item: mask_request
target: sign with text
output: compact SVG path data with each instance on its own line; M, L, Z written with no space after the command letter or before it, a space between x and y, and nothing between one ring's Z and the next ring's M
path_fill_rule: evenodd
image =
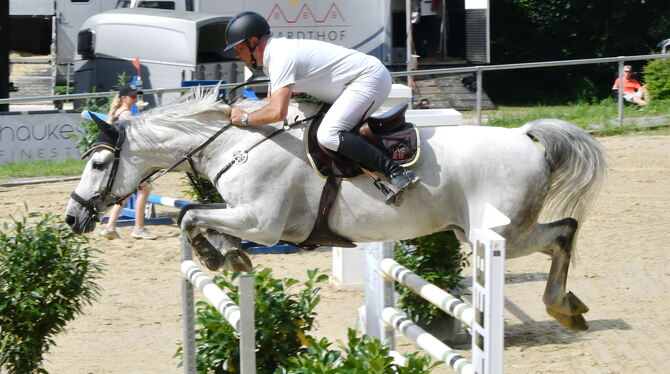
M266 17L271 27L273 36L300 39L311 39L320 40L340 45L373 55L383 59L388 51L388 40L390 16L390 3L386 0L371 0L362 2L357 0L298 0L288 1L246 0L247 8L256 11Z
M81 136L83 131L79 124L82 120L79 113L55 112L57 113L15 114L0 115L0 164L30 161L39 161L43 160L62 161L69 159L75 159L80 157L80 153L76 148L77 137Z

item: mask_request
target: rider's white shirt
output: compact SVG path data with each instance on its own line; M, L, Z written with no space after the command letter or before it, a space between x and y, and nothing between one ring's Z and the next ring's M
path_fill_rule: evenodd
M270 80L269 93L291 84L295 84L293 91L308 93L327 103L332 103L341 95L347 84L359 77L364 78L367 74L371 74L383 66L379 59L354 50L325 42L314 40L302 39L270 38L265 48L263 59L263 70Z

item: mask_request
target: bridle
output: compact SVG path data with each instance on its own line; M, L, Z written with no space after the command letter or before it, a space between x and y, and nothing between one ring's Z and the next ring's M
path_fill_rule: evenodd
M114 155L112 167L106 184L102 192L96 193L88 199L85 199L74 191L70 194L71 198L83 206L89 213L90 217L96 220L101 212L96 207L96 203L101 199L108 195L115 197L114 201L106 205L104 209L118 202L123 200L126 196L119 198L111 193L117 172L120 159L121 146L125 140L125 126L122 125L115 128L115 134L101 133L97 141L93 144L91 148L84 153L81 158L84 159L94 152L101 149L106 149L112 151Z
M106 149L115 153L108 179L103 190L86 199L82 197L73 190L70 197L89 212L89 217L95 221L99 220L98 216L109 207L115 204L121 204L125 199L138 191L144 182L151 183L177 167L187 161L192 173L187 174L201 197L206 195L193 161L193 157L200 152L233 125L229 123L223 127L197 147L190 151L168 168L154 171L140 181L135 190L123 196L116 196L111 192L116 178L120 160L121 148L125 140L125 129L127 122L123 122L118 127L113 127L93 115L93 119L100 126L108 125L107 129L113 130L102 131L96 142L82 156L82 160L94 152L101 149ZM282 132L287 131L298 125L312 120L322 114L318 111L315 115L298 120L297 118L290 124L285 120L283 126L252 145L245 150L235 152L232 160L219 171L213 181L215 185L221 175L235 164L246 162L248 153L256 146ZM113 197L101 211L97 209L96 204L107 196ZM99 121L105 125L100 125Z

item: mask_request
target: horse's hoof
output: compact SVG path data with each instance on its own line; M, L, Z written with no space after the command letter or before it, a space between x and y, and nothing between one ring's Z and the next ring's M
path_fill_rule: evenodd
M569 329L574 330L584 331L589 329L588 324L583 316L584 315L566 315L551 309L547 306L547 313L552 317L564 327Z
M225 259L223 255L206 239L202 233L200 233L190 241L191 245L192 246L201 262L204 263L207 268L212 271L215 271L221 268L225 264Z
M224 265L226 269L231 270L237 272L249 272L253 271L253 266L252 262L248 256L241 250L229 250L223 257L224 261Z
M575 295L570 291L566 295L566 299L569 306L569 315L579 315L588 312L589 308Z

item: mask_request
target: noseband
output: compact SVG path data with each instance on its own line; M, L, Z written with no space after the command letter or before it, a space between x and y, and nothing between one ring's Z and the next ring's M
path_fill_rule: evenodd
M98 216L101 212L96 209L96 203L101 199L108 195L114 197L113 201L105 206L105 208L122 201L129 195L122 197L117 197L111 193L117 172L120 159L121 146L125 140L125 126L121 125L116 128L117 132L117 136L113 137L106 134L102 134L89 150L84 153L81 158L83 159L95 151L102 149L111 150L114 154L114 159L108 180L102 193L96 193L88 199L84 199L74 191L71 194L71 198L83 206L88 211L91 218L97 220Z
M114 153L114 158L111 171L104 190L100 193L96 193L88 199L84 199L74 191L71 194L71 198L84 207L89 213L90 218L97 221L99 214L104 213L96 209L96 203L106 196L111 195L114 199L104 207L105 209L114 204L121 204L126 198L139 190L141 185L146 182L150 183L171 171L184 162L188 161L190 167L193 172L194 177L187 173L197 190L200 196L204 196L203 189L198 181L199 177L192 159L194 155L201 151L226 130L232 126L232 123L225 125L199 146L189 152L178 161L171 166L161 171L158 175L154 176L159 170L155 171L140 181L138 187L130 193L124 196L119 197L111 193L117 172L120 159L121 147L126 138L125 131L125 122L116 127L117 133L115 136L105 133L101 133L97 141L82 155L82 159L85 158L93 152L100 149L108 149ZM310 117L305 118L301 120L296 119L293 123L289 124L286 120L283 127L275 131L263 139L254 144L243 152L244 155L261 143L269 139L282 132L287 131L300 124L310 121L321 114L318 113ZM223 173L236 163L243 163L234 160L225 166L216 176L213 181L215 184Z

